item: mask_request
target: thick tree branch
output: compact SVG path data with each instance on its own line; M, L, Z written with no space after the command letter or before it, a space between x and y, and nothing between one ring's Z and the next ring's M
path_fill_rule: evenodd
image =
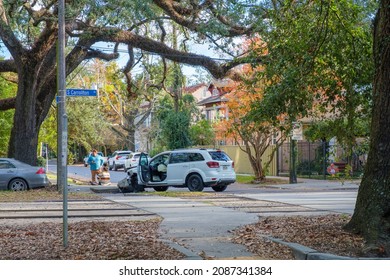
M16 98L17 97L11 97L13 98L0 99L0 111L4 111L6 110L13 109L15 108Z
M183 52L169 47L161 42L157 41L132 33L132 32L115 29L98 29L96 31L94 40L99 41L115 42L129 44L136 48L152 53L157 54L172 61L197 66L201 66L205 68L216 78L221 78L225 76L228 70L238 64L238 61L226 64L219 64L212 59L206 56Z
M97 50L89 49L85 58L86 59L90 59L94 58L101 59L107 61L111 61L111 60L119 58L119 53L107 53Z
M6 11L4 7L3 0L0 0L0 33L1 39L14 58L14 59L18 60L18 64L22 63L21 58L22 55L25 51L22 45L17 38L9 25L9 22L6 15Z
M17 68L15 62L16 61L9 59L11 60L1 60L0 63L0 72L12 72L17 73Z
M239 26L229 21L226 17L222 16L220 12L213 5L213 1L207 0L201 5L196 5L193 1L191 7L187 7L176 1L170 0L152 0L155 4L166 12L174 21L183 26L191 30L195 31L199 31L200 24L196 23L196 19L200 17L201 12L208 10L210 14L214 15L216 19L228 28L227 35L231 37L245 35L252 33L252 27Z

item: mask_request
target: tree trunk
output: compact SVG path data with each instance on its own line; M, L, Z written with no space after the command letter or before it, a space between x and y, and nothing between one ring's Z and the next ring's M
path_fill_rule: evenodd
M359 190L354 213L351 221L347 224L346 228L362 235L366 240L369 245L367 249L374 255L390 256L390 144L390 0L382 0L380 7L376 16L374 28L374 49L375 71L373 94L373 98L374 102L372 120L370 149L364 175Z
M249 161L254 172L255 177L255 181L259 182L263 182L264 181L266 176L265 176L263 167L262 162L262 157L261 159L262 154L263 153L259 152L258 153L259 147L253 147L255 151L254 152L254 156L251 149L251 145L247 141L243 141L245 142L245 150L242 150L248 155Z
M43 80L40 71L35 70L35 64L33 59L27 60L26 58L26 63L22 66L18 72L18 90L16 99L14 119L14 124L11 132L9 145L8 156L32 165L37 165L38 133L41 125L49 110L52 101L56 92L56 85L52 77Z
M128 150L135 151L136 151L135 146L135 127L133 126L131 126L128 131L127 138L127 144Z

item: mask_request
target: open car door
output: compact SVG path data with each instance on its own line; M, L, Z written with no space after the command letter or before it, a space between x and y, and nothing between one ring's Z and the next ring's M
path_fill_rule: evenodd
M150 180L151 176L151 172L149 168L149 164L148 155L144 153L141 153L139 159L138 168L137 166L138 183L142 185L146 185Z

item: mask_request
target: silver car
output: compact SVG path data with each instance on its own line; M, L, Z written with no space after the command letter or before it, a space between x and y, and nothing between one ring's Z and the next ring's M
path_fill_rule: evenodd
M108 159L109 170L113 170L116 171L121 168L124 168L125 166L125 161L127 158L132 152L133 151L115 151Z
M33 166L11 158L0 158L0 190L6 190L21 191L36 188L45 187L50 185L49 181L46 174L46 170L42 167Z
M129 170L133 168L137 168L140 155L141 155L141 152L133 152L129 154L129 155L125 161L124 168L125 173L128 173ZM143 153L147 155L149 154L145 153Z

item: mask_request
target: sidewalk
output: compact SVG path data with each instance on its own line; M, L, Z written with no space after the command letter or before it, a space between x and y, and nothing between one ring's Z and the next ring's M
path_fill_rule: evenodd
M215 259L246 258L253 258L254 256L246 250L245 246L231 243L230 239L232 236L231 231L238 227L258 221L258 215L241 212L221 207L213 206L200 202L191 201L178 198L147 195L143 195L131 194L127 195L119 194L104 194L104 198L123 204L129 204L135 207L157 214L163 218L160 229L161 239L166 242L171 246L187 255L187 259L202 259L202 257Z
M255 223L259 218L258 214L239 211L229 208L179 198L158 196L154 196L152 192L148 195L113 193L108 193L103 191L102 196L110 200L118 203L131 205L137 208L150 212L155 213L163 218L160 229L161 239L166 242L171 246L187 255L187 259L201 259L205 258L220 259L253 259L257 257L247 251L244 246L236 244L230 242L233 230L244 225ZM358 188L358 182L344 182L343 184L339 181L303 180L299 179L297 184L286 184L269 186L269 188L296 190L320 190L352 189L354 190ZM298 244L286 244L281 240L272 240L291 247L296 254L301 259L345 259L334 255L324 254ZM241 194L238 196L252 199L258 199L259 194L249 194ZM114 186L105 188L116 188Z
M298 178L297 183L293 184L289 184L289 178L285 177L268 176L267 178L272 178L285 179L287 184L281 184L269 186L272 187L282 189L299 189L316 190L314 189L321 190L328 190L351 189L358 189L360 184L360 180L323 180L304 178Z

